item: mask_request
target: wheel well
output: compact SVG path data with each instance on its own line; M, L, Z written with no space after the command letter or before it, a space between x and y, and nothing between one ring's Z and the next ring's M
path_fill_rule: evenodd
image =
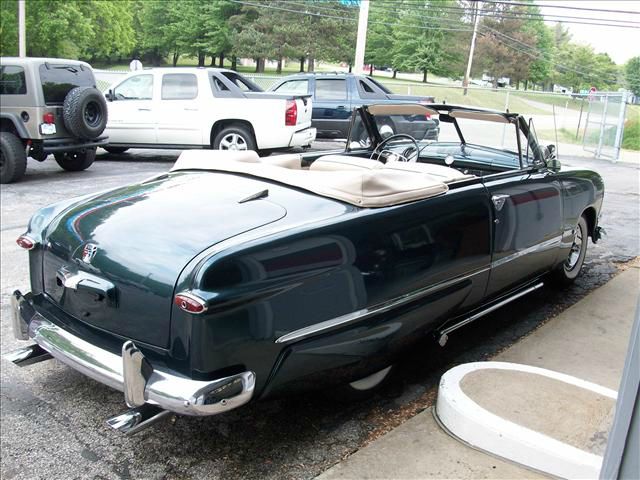
M594 207L588 207L581 215L585 217L587 224L587 228L589 236L593 237L594 232L596 225L597 217L596 212Z
M256 137L254 129L252 125L249 121L238 119L224 119L216 122L213 126L211 130L210 139L210 144L212 148L215 137L225 128L233 126L241 126L247 128L250 132L256 141Z
M13 133L15 135L19 138L20 138L20 136L14 124L10 119L6 118L2 118L1 120L0 118L0 131Z

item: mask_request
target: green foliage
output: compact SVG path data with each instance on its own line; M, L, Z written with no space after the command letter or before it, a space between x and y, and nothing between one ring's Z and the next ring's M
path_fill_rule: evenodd
M640 56L636 56L627 61L624 67L624 74L627 87L630 90L637 96L640 96Z
M18 56L18 24L17 20L18 10L18 0L0 0L0 56Z

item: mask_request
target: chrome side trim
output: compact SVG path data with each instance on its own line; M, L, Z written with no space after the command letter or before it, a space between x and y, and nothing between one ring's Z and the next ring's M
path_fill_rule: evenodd
M511 302L536 290L542 287L545 283L540 282L501 301L451 326L444 329L439 332L440 336L438 340L441 346L445 345L448 338L448 334L492 312Z
M527 255L533 253L543 250L549 249L561 244L562 236L560 235L540 243L519 251L495 261L491 265L492 269L498 267L516 259Z
M383 313L441 290L479 274L489 271L489 267L485 267L472 273L463 275L447 281L442 282L438 284L423 288L371 307L362 309L322 322L299 329L286 334L276 339L274 343L287 343L304 339L322 332L330 330L374 316Z

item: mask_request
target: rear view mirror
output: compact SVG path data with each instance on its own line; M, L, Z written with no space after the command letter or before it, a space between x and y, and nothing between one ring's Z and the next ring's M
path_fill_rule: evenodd
M106 97L107 101L114 101L115 99L113 92L110 88L106 94L105 95L105 99Z

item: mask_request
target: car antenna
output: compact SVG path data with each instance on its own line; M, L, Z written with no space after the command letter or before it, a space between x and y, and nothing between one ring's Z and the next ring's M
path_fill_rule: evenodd
M238 202L240 204L259 199L266 198L269 194L269 193L268 189L265 189L249 196L243 199Z
M556 148L555 152L556 158L559 158L558 151L558 137L556 121L555 109L555 105L553 104L552 103L553 118L554 122L555 140L555 148Z

